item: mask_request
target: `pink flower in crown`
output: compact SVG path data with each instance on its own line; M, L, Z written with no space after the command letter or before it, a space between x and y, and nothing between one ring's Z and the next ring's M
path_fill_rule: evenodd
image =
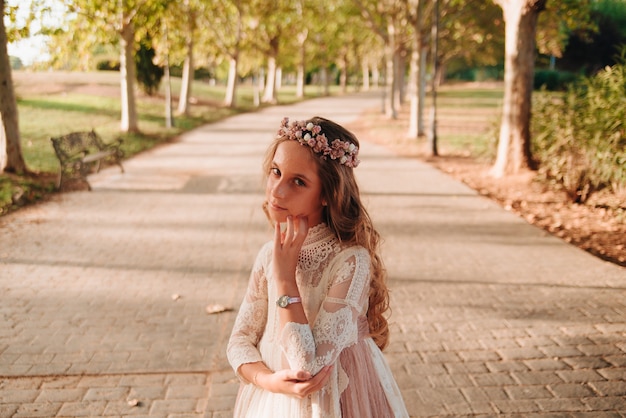
M320 134L315 137L316 144L312 147L316 153L323 153L326 148L327 148L328 144L326 137L324 134Z
M306 145L310 147L325 160L327 156L348 167L355 168L360 162L356 157L358 153L358 148L353 143L339 139L335 139L330 144L322 130L321 126L308 121L296 121L290 122L286 116L281 122L281 128L277 131L279 136L292 140L296 140L302 145Z

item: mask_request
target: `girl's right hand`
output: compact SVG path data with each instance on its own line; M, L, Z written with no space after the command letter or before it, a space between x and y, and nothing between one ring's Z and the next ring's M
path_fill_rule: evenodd
M271 392L284 394L294 396L300 398L304 398L311 394L320 390L326 383L330 377L333 366L325 366L315 376L311 377L310 373L303 371L298 371L286 369L271 373L259 375L257 379L258 386Z
M295 273L300 251L308 232L308 219L305 217L296 217L288 216L286 229L284 233L280 230L280 224L276 222L275 229L275 233L273 257L274 276L280 281L285 281L295 283Z

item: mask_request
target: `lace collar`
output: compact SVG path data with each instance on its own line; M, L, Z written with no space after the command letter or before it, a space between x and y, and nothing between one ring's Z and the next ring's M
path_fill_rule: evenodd
M305 248L317 246L320 244L336 239L335 235L329 227L325 223L321 223L309 229L306 237L302 247L303 249Z

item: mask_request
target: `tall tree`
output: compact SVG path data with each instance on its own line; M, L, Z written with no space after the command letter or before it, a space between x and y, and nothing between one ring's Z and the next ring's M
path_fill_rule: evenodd
M515 173L525 168L536 168L531 152L530 124L531 114L531 100L536 49L558 55L563 46L567 31L577 28L589 28L589 0L563 0L559 2L551 2L548 12L550 16L538 30L539 14L547 8L547 0L492 0L502 8L505 25L505 86L502 115L496 160L490 172L496 177L501 177L508 173Z
M184 0L182 5L183 9L183 21L184 28L181 28L184 35L186 56L184 61L181 84L181 89L179 99L177 113L183 115L188 115L192 88L195 71L194 52L194 43L197 24L196 20L198 15L197 7L191 0Z
M410 68L409 89L410 102L409 125L407 137L412 139L416 139L424 134L423 112L424 106L422 91L422 80L424 76L424 71L422 51L424 50L423 36L424 10L424 4L425 0L416 0L416 5L409 1L409 9L407 15L412 27Z
M282 43L285 42L284 36L292 32L290 28L294 25L294 18L296 15L296 8L292 1L288 0L278 0L273 2L269 2L262 0L250 0L250 10L251 18L255 22L254 26L256 36L251 40L253 47L262 52L267 61L267 78L265 84L265 90L261 98L261 102L266 103L276 103L276 98L277 72L279 68L279 61Z
M6 8L5 0L0 0L0 9L2 12L2 18L0 21L0 114L1 118L0 123L0 171L24 174L27 170L23 157L21 148L18 118L18 111L16 98L14 92L11 67L7 47L8 41L7 30L5 26L4 19Z
M169 1L157 0L63 0L67 7L69 28L65 31L70 42L81 42L83 46L89 48L98 44L106 43L119 44L121 105L120 131L125 132L134 132L139 131L135 89L136 74L134 57L138 33L146 32L148 27L155 26L163 11Z
M400 90L400 83L397 76L404 71L399 71L400 61L400 55L402 51L403 35L405 35L406 19L402 14L403 4L401 0L385 0L381 2L374 0L353 0L359 7L369 28L377 34L384 43L385 59L385 76L386 80L385 103L385 113L389 118L394 119L397 117Z
M525 168L533 168L530 143L531 96L533 84L537 24L539 13L544 10L547 0L493 0L502 8L505 24L505 69L504 92L502 119L499 136L497 157L491 172L495 177L501 177L508 173L515 173Z
M249 2L242 0L212 0L211 5L211 12L202 14L203 24L212 29L201 33L204 50L218 50L213 54L218 54L226 59L228 64L227 86L224 98L224 105L235 108L236 102L240 65L240 59L246 38L253 37L250 33L250 24L245 19L251 20L248 11Z

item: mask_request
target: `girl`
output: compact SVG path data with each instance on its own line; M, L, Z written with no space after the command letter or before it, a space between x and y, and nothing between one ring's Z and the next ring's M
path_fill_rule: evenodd
M355 136L339 125L326 119L315 117L308 121L291 122L285 117L275 140L269 148L263 165L267 179L264 209L275 230L273 240L262 247L253 267L249 284L228 344L228 359L242 382L235 407L234 417L273 418L343 417L366 418L408 417L400 392L381 351L388 343L388 325L385 316L389 301L383 265L378 253L379 237L361 201L353 170L357 167L359 144Z

